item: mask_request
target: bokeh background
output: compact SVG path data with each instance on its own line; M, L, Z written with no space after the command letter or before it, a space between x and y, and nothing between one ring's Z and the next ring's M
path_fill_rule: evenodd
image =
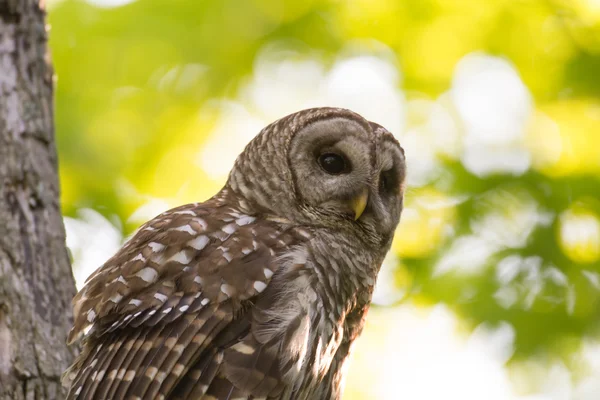
M349 107L393 131L405 148L409 166L406 208L390 255L383 266L365 333L355 349L344 399L401 399L596 400L600 398L600 0L591 0L61 0L48 0L51 51L56 72L56 131L59 148L63 208L76 279L80 287L86 276L106 260L142 222L175 205L207 199L220 188L237 153L264 125L299 109L322 105Z

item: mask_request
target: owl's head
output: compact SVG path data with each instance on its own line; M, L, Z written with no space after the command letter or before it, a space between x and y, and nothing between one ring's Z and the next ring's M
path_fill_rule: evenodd
M404 152L396 139L384 128L365 119L352 111L336 108L315 108L301 111L283 118L266 127L250 143L238 158L229 178L228 186L241 195L260 212L296 223L349 231L376 245L388 244L399 221L402 208L406 166Z

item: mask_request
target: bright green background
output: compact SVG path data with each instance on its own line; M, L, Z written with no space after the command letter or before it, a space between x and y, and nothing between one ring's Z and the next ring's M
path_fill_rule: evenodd
M484 321L493 327L504 320L515 329L514 351L508 363L518 376L532 371L522 366L533 363L543 368L560 361L570 370L574 383L590 370L580 359L582 343L595 342L599 332L600 302L600 63L600 4L593 0L554 1L550 0L360 0L356 1L180 0L141 0L116 8L100 8L82 1L68 0L49 2L50 44L57 77L56 115L64 214L77 218L79 209L94 208L129 235L143 219L130 216L150 199L159 199L170 206L208 198L224 181L204 171L196 160L224 111L214 100L226 98L248 105L244 90L257 72L257 60L265 46L276 45L282 55L298 62L312 60L326 71L347 53L375 55L396 68L401 77L394 88L405 100L403 130L431 135L436 128L426 124L435 104L443 106L459 136L458 151L435 154L440 170L425 182L411 187L406 196L407 210L393 248L400 260L394 270L394 282L401 295L391 309L410 305L424 310L441 302L458 317L465 335ZM531 154L531 167L521 174L502 173L478 177L463 166L460 157L465 125L448 96L459 61L474 51L500 58L512 66L529 91L534 102L518 144ZM473 273L454 268L445 273L435 273L435 267L461 237L482 237L479 222L504 227L519 229L525 207L542 212L546 222L534 226L521 245L504 245L491 253ZM498 263L510 255L529 259L509 281L498 279ZM350 382L347 398L369 397L370 389ZM516 390L526 394L540 389L514 379ZM384 308L375 311L379 329L386 329ZM515 299L510 305L500 303L497 294L503 290ZM353 377L371 366L353 364ZM419 160L421 153L408 154L408 161ZM365 341L378 337L371 332ZM301 96L291 90L288 97Z

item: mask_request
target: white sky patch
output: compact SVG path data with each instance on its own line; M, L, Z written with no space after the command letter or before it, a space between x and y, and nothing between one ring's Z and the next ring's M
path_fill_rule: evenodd
M482 272L484 267L488 266L488 261L491 256L501 249L498 245L475 235L468 235L455 239L450 248L437 263L434 268L433 277L437 277L451 271L458 271L464 274L477 274Z
M584 359L590 368L591 375L595 375L596 377L600 377L600 342L596 340L595 341L589 340L585 340L581 352ZM596 379L595 385L597 389L596 393L600 393L600 379Z
M480 326L469 336L463 336L457 331L458 319L444 306L439 305L426 310L410 305L400 307L371 309L363 337L358 341L354 355L359 359L352 359L347 385L365 398L382 399L404 399L427 400L431 399L492 400L522 400L526 399L515 394L504 365L513 352L514 330L510 324L502 323L494 328L484 325ZM368 369L360 368L368 364Z
M228 101L220 102L221 115L207 141L203 146L196 161L199 166L212 178L216 180L225 178L228 174L233 165L236 158L243 150L246 145L268 122L251 113L246 107L239 103Z
M500 287L494 294L494 297L500 306L506 308L510 308L517 305L524 309L530 309L533 304L542 292L546 285L551 284L563 288L563 293L560 297L548 298L544 298L545 301L552 300L554 304L566 302L568 285L567 277L559 270L553 266L543 265L543 261L541 257L537 256L523 257L516 255L510 255L501 260L496 266L496 278Z
M459 121L455 117L451 111L451 98L447 93L439 97L431 106L428 113L426 124L427 130L431 132L433 136L433 145L436 150L440 154L454 158L457 158L462 147L462 138L459 125Z
M577 371L573 372L561 361L549 362L543 358L538 359L532 358L526 361L515 363L515 384L524 390L538 393L536 399L551 400L596 400L600 391L600 343L596 340L584 339L583 344L580 351L573 355L573 360L577 365Z
M477 213L470 223L472 231L477 235L502 247L520 248L525 246L530 235L538 225L548 225L552 220L554 216L543 211L540 206L530 194L522 190L515 191L501 189L488 192L478 201L486 211Z
M321 89L322 100L317 102L321 105L327 105L348 108L360 114L364 117L381 125L400 138L404 125L404 97L399 88L400 78L397 67L385 60L373 56L365 55L340 60L333 67L322 84Z
M561 238L566 247L570 247L583 246L587 245L591 246L596 253L600 252L600 220L590 213L580 214L575 213L571 210L567 210L560 215L560 232Z
M548 359L532 357L523 362L517 362L514 368L506 364L513 354L516 333L512 325L504 321L494 326L484 323L475 328L468 336L459 327L460 321L444 304L425 309L408 304L399 307L389 308L374 308L370 311L365 329L355 348L351 359L346 392L355 394L350 398L433 400L597 400L600 389L600 345L599 341L585 340L580 353L574 356L581 368L580 374L576 376L561 362L548 363Z
M240 90L240 100L245 104L256 110L257 114L269 122L306 107L305 105L314 102L320 85L325 77L325 70L323 64L317 59L299 59L287 53L283 54L267 50L257 56L254 67L254 72L247 85Z
M370 55L361 55L341 58L327 71L318 56L300 58L297 54L289 52L277 52L268 48L257 57L253 74L241 89L237 99L218 102L222 115L198 157L198 163L213 179L222 179L227 175L236 157L250 140L266 125L284 116L307 108L325 106L349 108L370 120L379 123L398 137L402 137L405 118L405 102L403 94L399 89L400 77L397 66L385 59Z
M409 166L407 170L407 185L410 187L417 187L422 186L429 182L436 174L439 163L436 155L433 137L429 135L422 127L414 127L405 132L401 140L401 144L407 156L407 162Z
M516 278L520 271L520 265L522 261L522 257L515 255L510 255L501 260L496 266L496 278L500 285L506 285L512 282Z
M398 256L391 250L386 256L383 262L379 273L377 279L372 299L373 303L381 305L389 305L401 300L405 293L403 289L398 287L395 281L395 272L398 266L399 262Z
M476 144L474 145L467 145L464 153L462 159L463 164L467 170L478 176L484 176L496 173L511 173L515 175L520 175L526 172L530 166L530 153L524 149L489 148Z
M70 250L73 256L73 270L77 288L81 290L86 278L112 256L121 247L122 241L122 232L103 216L97 212L91 209L79 209L77 219L65 216L64 220L66 231L66 238L67 246Z
M157 198L149 198L146 202L137 208L129 217L127 221L128 223L132 223L141 224L152 219L161 213L171 208L169 202L163 199Z
M464 57L457 66L450 95L465 126L464 148L462 158L463 163L468 170L481 177L492 173L505 173L522 174L530 167L531 156L524 146L524 131L532 112L533 104L531 96L512 64L503 59L479 53L473 53Z

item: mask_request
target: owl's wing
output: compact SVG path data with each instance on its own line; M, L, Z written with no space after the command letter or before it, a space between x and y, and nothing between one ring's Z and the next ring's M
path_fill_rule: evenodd
M100 399L132 398L137 399L165 398L184 376L194 383L181 386L183 390L203 394L214 379L223 356L223 348L247 333L249 321L239 317L254 298L266 288L277 267L275 256L279 251L306 238L306 233L283 228L278 224L244 215L215 199L203 204L191 204L165 212L143 226L123 248L92 275L74 299L74 326L69 336L69 343L83 336L84 349L73 366L64 375L63 382L70 387L69 398Z

